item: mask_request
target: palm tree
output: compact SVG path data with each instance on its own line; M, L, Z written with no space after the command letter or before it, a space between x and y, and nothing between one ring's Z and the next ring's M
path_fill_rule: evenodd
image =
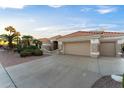
M41 48L42 42L37 39L34 39L33 42L38 48Z
M31 42L33 39L33 37L29 35L25 35L22 37L22 41L26 46L30 46Z
M42 44L42 42L40 41L37 43L39 44L39 48L41 48Z
M19 36L20 36L20 32L16 32L15 35L16 33L16 37L14 38L17 42L17 45L19 45L20 41L21 40Z
M34 39L33 42L35 45L36 46L38 47L38 40L36 39Z
M0 38L2 41L7 41L7 40L6 36L7 38L6 34L2 34L1 33Z
M8 45L10 49L14 47L13 46L12 42L17 35L17 33L18 33L20 32L16 32L15 28L11 26L7 26L9 27L5 27L5 31L10 32L7 34L0 35L5 39L6 39L7 42L8 40Z

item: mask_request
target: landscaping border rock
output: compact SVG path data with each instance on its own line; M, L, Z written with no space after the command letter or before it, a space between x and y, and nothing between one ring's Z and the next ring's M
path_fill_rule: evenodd
M122 83L116 81L111 78L111 76L104 76L102 77L98 80L96 81L92 87L93 88L122 88Z

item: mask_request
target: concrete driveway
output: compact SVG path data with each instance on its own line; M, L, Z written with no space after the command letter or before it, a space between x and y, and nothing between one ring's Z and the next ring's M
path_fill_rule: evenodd
M103 75L118 74L122 74L124 71L124 59L122 58L100 57L102 58L97 59L86 57L79 56L63 55L55 55L51 56L43 58L27 63L25 63L9 67L6 68L9 73L17 86L18 87L40 87L65 88L76 88L91 87L94 83L97 80Z
M0 88L14 88L15 87L13 83L9 77L4 69L0 63Z

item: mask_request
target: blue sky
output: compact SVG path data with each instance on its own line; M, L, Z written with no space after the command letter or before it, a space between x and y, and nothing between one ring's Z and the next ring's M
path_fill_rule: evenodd
M62 35L81 30L84 31L91 31L96 30L105 29L105 31L120 31L120 32L124 31L124 6L119 5L117 6L102 6L88 5L90 6L83 5L79 5L57 6L37 5L29 5L31 6L26 6L14 8L0 8L0 34L3 33L5 33L4 28L5 27L9 25L10 25L14 26L17 30L18 31L22 33L22 35L25 34L33 35L35 37L40 38L45 37L49 37L60 34Z

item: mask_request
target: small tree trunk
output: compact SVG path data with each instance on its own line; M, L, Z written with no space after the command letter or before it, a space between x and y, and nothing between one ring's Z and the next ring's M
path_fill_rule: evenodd
M13 42L13 37L9 35L8 38L8 45L11 50L13 47L12 40Z
M10 42L8 44L10 49L12 49L13 48L12 39L7 40Z
M37 48L38 46L38 44L36 43Z
M30 46L30 41L28 41L28 46Z
M17 45L19 45L19 38L17 36Z

